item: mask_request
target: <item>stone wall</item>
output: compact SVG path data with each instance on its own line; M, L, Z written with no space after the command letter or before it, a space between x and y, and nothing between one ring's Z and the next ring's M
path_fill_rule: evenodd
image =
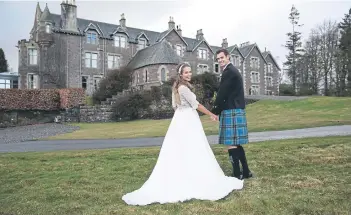
M15 110L17 111L0 111L0 128L28 125L46 123L50 123L54 122L56 116L60 115L60 111L19 111Z

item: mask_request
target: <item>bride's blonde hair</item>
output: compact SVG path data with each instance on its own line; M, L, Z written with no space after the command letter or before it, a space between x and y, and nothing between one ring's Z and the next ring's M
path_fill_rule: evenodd
M190 65L186 63L181 63L177 68L177 74L176 79L173 85L172 90L173 95L174 93L175 103L178 105L180 105L180 96L178 90L179 86L184 85L188 87L189 89L193 91L194 87L187 81L182 78L181 75L183 74L184 70L184 68L189 67L190 67Z

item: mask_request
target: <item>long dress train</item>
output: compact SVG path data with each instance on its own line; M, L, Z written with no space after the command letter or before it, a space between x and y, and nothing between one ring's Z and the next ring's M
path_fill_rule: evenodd
M125 195L121 198L129 205L146 205L154 203L172 203L181 202L192 199L207 200L215 201L225 197L234 190L238 190L243 188L243 181L233 177L225 176L215 157L205 134L198 114L195 108L198 103L190 99L188 93L192 93L188 88L178 91L185 91L184 96L187 100L189 105L177 108L171 122L163 142L156 165L147 181L143 184L141 188ZM191 95L193 100L195 95Z

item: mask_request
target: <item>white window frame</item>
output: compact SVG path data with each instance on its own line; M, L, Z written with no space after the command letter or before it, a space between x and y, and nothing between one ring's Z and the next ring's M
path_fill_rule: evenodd
M251 83L260 83L260 73L258 72L253 71L252 70L251 75L250 79L251 77Z
M86 34L86 43L89 44L97 44L98 36L98 34L97 33L92 31L88 31Z
M257 57L251 57L250 60L250 67L253 69L259 69L259 63L260 65L259 58Z
M207 60L208 56L208 50L203 48L199 48L198 51L198 58L200 59Z
M88 68L97 68L98 66L98 53L96 52L85 52L85 67ZM93 59L94 56L96 56L96 59ZM95 61L95 65L94 63Z
M176 52L178 56L182 56L182 49L183 49L181 45L178 44L174 47L176 48Z
M95 92L97 89L98 89L100 81L101 81L102 77L101 75L93 75L93 88Z
M251 95L260 95L260 86L258 85L251 85Z
M240 65L240 56L238 55L231 55L231 61L233 65L239 67Z
M127 42L127 38L125 36L121 35L115 35L114 38L114 46L117 47L126 48L127 46L126 47Z
M266 76L266 81L267 87L273 87L273 77L271 76Z
M39 76L36 74L32 73L28 73L27 76L27 89L39 89ZM30 77L33 77L33 80L30 79Z
M46 33L51 33L51 25L50 24L46 24L45 29Z
M0 79L0 89L10 89L11 87L11 80L7 79Z
M147 44L147 40L143 38L139 38L138 41L138 45L137 49L140 50L146 48Z
M209 66L206 64L198 64L197 67L197 74L204 74L205 72L209 72Z
M121 57L122 59L121 55L112 54L108 54L108 69L115 69L120 68L121 62Z
M38 50L35 48L28 48L28 64L31 65L37 65L38 63Z

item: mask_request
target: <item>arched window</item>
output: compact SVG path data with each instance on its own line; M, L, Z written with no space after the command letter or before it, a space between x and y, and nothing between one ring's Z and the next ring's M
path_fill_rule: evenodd
M164 82L166 81L166 72L165 68L162 68L161 71L161 81Z
M51 28L49 27L52 27L48 24L46 24L46 29L45 27L46 33L50 33Z

